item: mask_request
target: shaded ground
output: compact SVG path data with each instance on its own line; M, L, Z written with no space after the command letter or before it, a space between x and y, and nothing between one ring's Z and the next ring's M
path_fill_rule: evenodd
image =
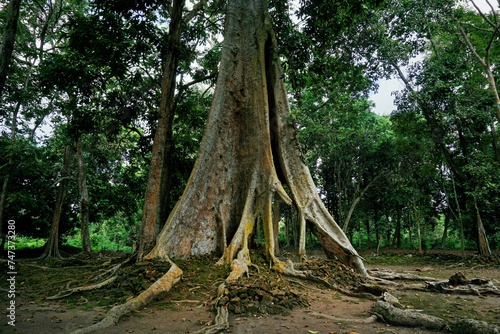
M132 264L117 273L118 278L114 284L102 289L73 295L60 300L47 300L46 297L54 295L67 288L93 283L92 278L102 274L114 264L123 262L125 258L113 253L102 253L89 259L78 257L71 260L61 261L16 260L16 301L15 327L8 325L7 308L11 299L3 289L0 299L0 333L67 333L100 320L111 306L122 302L144 289L169 268L167 264L155 262ZM437 333L427 330L392 327L380 322L369 324L359 324L331 320L311 313L350 319L363 319L369 316L372 300L347 296L318 284L268 272L264 259L257 256L253 261L260 269L251 268L252 274L233 287L238 293L228 294L228 306L253 305L242 309L233 309L229 319L231 333L369 333ZM216 257L204 257L196 261L176 263L184 270L184 277L171 293L158 299L147 307L121 319L118 325L107 329L104 333L192 333L214 320L213 305L217 287L227 276L230 269L215 267ZM444 279L459 271L463 272L467 278L479 277L491 279L495 285L500 286L500 257L496 256L484 261L472 255L463 258L449 252L440 252L423 256L402 252L388 251L378 256L372 255L369 251L364 254L368 268L388 268L400 272L409 272ZM417 309L429 314L449 319L467 317L500 324L500 297L490 297L450 295L416 291L393 291L405 307ZM320 254L312 253L306 266L316 269L316 274L334 284L355 286L359 278L347 268L315 260ZM7 262L0 262L1 273L8 272ZM6 282L3 278L0 287L8 290Z

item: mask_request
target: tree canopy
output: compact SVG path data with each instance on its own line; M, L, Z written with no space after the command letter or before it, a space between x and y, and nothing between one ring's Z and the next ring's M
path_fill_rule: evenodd
M456 249L473 248L486 255L500 244L499 142L500 102L497 92L499 9L495 3L482 9L473 2L388 0L384 1L299 1L273 0L268 2L270 21L275 30L276 49L263 45L282 65L291 114L271 114L271 129L293 123L305 162L318 189L318 195L355 248L390 246L422 249L441 246ZM178 2L128 1L19 1L12 0L1 11L0 79L6 78L0 97L0 180L2 187L0 218L3 228L8 219L19 221L19 235L48 239L56 208L56 199L63 183L67 191L61 206L58 242L82 244L75 236L88 222L91 248L109 247L119 239L119 246L131 250L140 244L147 191L151 186L151 168L165 169L155 210L153 242L186 187L197 158L210 107L222 57L223 34L227 1ZM380 80L397 76L406 87L395 93L395 108L391 115L375 115L370 97ZM162 147L167 147L156 168L154 144L161 128L162 115L168 115ZM123 237L105 240L98 236L113 222L123 227ZM300 221L299 204L293 210L281 209L278 219L290 227L289 217ZM170 78L171 95L163 95L168 57L173 57ZM63 162L66 150L69 167L64 174ZM235 235L237 227L229 227L228 235ZM281 169L276 176L283 182L285 177ZM293 190L282 182L290 197ZM168 108L161 110L162 96ZM84 197L83 179L89 199Z

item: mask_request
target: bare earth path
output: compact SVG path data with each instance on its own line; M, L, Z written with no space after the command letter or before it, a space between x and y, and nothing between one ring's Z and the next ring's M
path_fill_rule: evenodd
M309 282L299 282L295 279L282 278L309 302L310 307L291 310L285 314L240 316L231 314L229 320L231 326L227 333L285 333L292 334L323 333L357 333L362 334L381 333L438 333L433 331L414 328L404 328L387 325L379 321L369 324L343 322L316 315L320 314L347 319L364 319L370 316L370 311L373 301L346 296ZM65 299L52 301L34 298L36 292L23 286L33 281L26 280L20 275L17 283L16 310L15 327L8 325L7 310L9 299L6 292L2 291L0 302L0 333L24 333L28 334L61 333L68 333L79 328L93 324L104 316L109 307L91 305L83 295L74 296L71 302ZM147 307L124 318L116 326L106 329L105 333L193 333L214 320L211 303L200 301L200 296L196 295L193 287L188 294L181 296L173 294L151 304ZM468 317L478 319L488 319L500 324L500 297L488 297L438 294L412 291L393 291L395 295L406 308L425 309L425 313L445 317ZM409 265L374 263L368 262L368 268L391 269L397 272L407 272L445 279L458 271L463 272L467 278L479 277L491 279L496 286L500 285L500 268L481 265L467 267L457 263L451 265L446 263L423 265L409 259ZM30 275L42 275L48 272L34 267ZM39 278L47 281L47 275ZM47 285L56 284L46 281ZM7 288L3 282L1 288Z

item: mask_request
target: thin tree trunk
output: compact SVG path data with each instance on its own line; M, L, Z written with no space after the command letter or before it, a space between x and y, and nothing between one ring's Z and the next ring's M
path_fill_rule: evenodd
M399 249L401 248L401 217L399 214L396 219L395 233L394 236L394 246Z
M3 214L5 207L5 203L7 195L7 188L14 162L13 161L12 155L11 155L8 162L8 166L6 169L6 173L5 177L3 181L2 190L0 197L0 231L1 239L0 250L4 249L5 242L7 234L3 232ZM20 110L21 102L18 102L12 116L11 129L11 146L13 149L16 139L17 125L17 121L19 110Z
M476 49L472 44L467 34L462 27L458 24L458 28L463 39L461 40L465 46L466 46L476 59L483 69L486 77L489 84L488 86L493 94L495 101L495 106L497 113L497 117L500 122L500 98L497 87L495 78L490 64L489 57L490 50L491 44L488 45L485 50L485 56L484 58L479 55ZM494 31L495 35L499 31L499 27L497 26Z
M482 256L489 256L491 255L491 251L484 227L477 204L476 198L474 198L475 218L478 236L478 246L479 254Z
M380 232L378 227L376 227L376 236L377 242L376 253L379 254L379 252L381 241L381 237Z
M161 91L161 98L159 112L159 117L152 149L152 155L147 187L144 204L138 251L138 258L141 258L154 247L157 235L161 224L161 205L165 204L165 195L168 190L166 187L168 171L166 162L166 152L171 152L172 138L172 127L174 115L174 96L176 83L175 79L179 57L180 40L181 36L182 14L185 2L185 0L174 0L171 12L171 19L169 27L168 44L168 50L164 68Z
M417 250L419 254L422 254L423 253L422 244L421 229L420 222L420 215L416 206L414 202L413 208L414 212L414 218L416 223L417 233L417 238L418 246Z
M445 214L444 229L443 234L441 240L441 249L446 249L446 243L448 235L448 231L450 219L451 218L449 213L448 210Z
M358 225L358 250L360 250L362 246L362 230L361 225Z
M291 239L290 230L290 216L288 211L289 210L285 211L285 228L286 242L286 246L289 247L290 245L290 237Z
M370 236L371 231L370 230L370 220L368 219L366 219L365 228L366 226L367 242L367 249L371 249L372 246Z
M379 173L374 179L370 181L368 185L359 193L359 195L354 198L344 222L343 229L344 233L348 232L347 231L348 225L351 218L353 212L355 208L369 188L382 176L382 173Z
M64 152L63 163L61 172L60 176L61 180L59 183L58 191L54 213L52 222L50 235L48 240L45 246L45 250L41 257L42 258L62 258L58 248L59 244L59 228L63 205L67 190L68 177L69 173L70 162L72 154L72 149L68 146L66 146Z
M463 219L460 219L460 232L461 250L461 256L464 257L465 255L465 247L464 228Z
M273 226L274 244L274 248L276 253L279 253L279 228L280 208L280 201L279 197L274 199L273 212L273 223L272 221Z
M410 249L413 249L413 242L412 231L410 223L408 226L409 234L409 239Z
M418 245L418 249L417 249L419 254L421 254L423 253L422 244L421 231L420 222L418 218L416 219L417 231Z
M81 195L80 202L80 212L81 234L82 250L84 253L88 253L92 252L91 244L90 240L89 223L89 197L86 179L86 169L84 160L83 156L82 141L82 134L78 138L76 145L77 150L78 172L78 182L80 194Z
M0 99L2 94L5 84L9 66L14 48L15 40L17 29L21 0L11 0L8 6L6 22L0 45Z

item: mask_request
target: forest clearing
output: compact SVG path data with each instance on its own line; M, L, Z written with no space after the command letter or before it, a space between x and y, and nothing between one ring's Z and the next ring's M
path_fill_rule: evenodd
M460 334L499 333L500 165L500 95L497 82L500 68L500 1L484 0L165 0L8 0L0 9L0 229L1 309L4 313L0 331L10 333L147 333L156 331L178 333L413 333L448 332ZM383 81L393 78L403 85L383 103L393 107L389 114L377 114L371 97Z
M271 272L266 268L265 259L253 259L260 270L252 270L249 277L244 277L228 289L232 291L244 290L236 294L230 294L226 305L230 311L228 329L223 333L361 333L450 333L447 329L435 330L389 324L380 319L371 319L373 305L377 296L347 294L319 283ZM165 271L165 264L150 262L132 264L112 285L90 291L76 293L60 299L47 298L85 283L89 284L111 266L125 259L127 255L110 252L103 252L89 260L77 256L63 260L46 262L34 259L20 259L16 287L16 327L2 325L1 333L68 333L98 322L113 305L124 301L147 287ZM229 271L227 267L218 268L210 256L179 264L184 269L184 277L168 295L160 297L148 305L121 318L116 325L106 328L104 333L194 333L213 323L215 315L214 308L217 287L226 277ZM401 273L408 273L445 280L458 272L463 273L467 279L478 278L489 280L496 286L500 285L500 257L497 253L485 261L469 252L465 258L451 251L433 251L420 256L413 252L383 249L379 255L367 251L362 254L366 259L368 269L390 270ZM406 287L389 287L388 289L406 309L442 318L448 324L463 318L484 321L500 329L500 291L495 294L426 291L423 283L419 288L411 287L415 282L408 279ZM360 284L359 278L346 267L326 265L320 251L309 251L308 269L322 268L321 275L334 286L347 290ZM275 309L261 300L261 306L253 305L261 291L273 291L283 300L275 299ZM8 315L6 297L2 294L2 316ZM239 303L238 299L250 298L247 302ZM496 333L483 330L476 333ZM6 265L2 261L2 271ZM464 330L455 333L468 333Z

